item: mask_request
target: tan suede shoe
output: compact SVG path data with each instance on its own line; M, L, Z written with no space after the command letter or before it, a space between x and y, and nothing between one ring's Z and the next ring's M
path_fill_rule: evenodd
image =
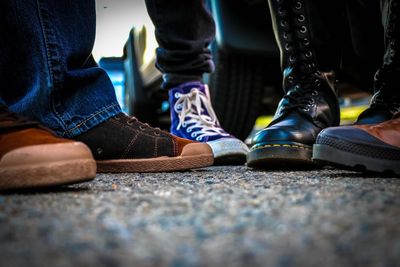
M96 164L90 151L86 145L82 143L65 139L58 137L37 123L28 120L8 111L5 107L0 107L0 190L51 186L81 182L93 179L96 174Z
M313 159L318 162L356 170L367 171L382 173L400 175L400 113L397 113L392 119L378 124L368 125L363 125L345 126L329 128L324 130L320 133L314 146Z

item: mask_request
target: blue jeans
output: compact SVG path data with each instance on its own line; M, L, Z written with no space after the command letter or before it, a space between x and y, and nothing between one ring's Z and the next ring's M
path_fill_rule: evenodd
M1 35L0 42L0 104L5 104L10 110L37 120L60 135L65 137L72 138L88 130L120 112L120 108L116 99L113 87L105 71L98 67L91 54L95 37L95 0L80 1L68 0L2 0L0 4L0 31Z
M203 73L211 73L214 69L214 65L209 47L209 44L215 39L215 23L207 7L206 0L146 0L146 4L148 12L155 26L155 34L160 47L156 50L157 56L157 61L156 66L163 74L163 88L169 88L184 82L193 81L201 81Z

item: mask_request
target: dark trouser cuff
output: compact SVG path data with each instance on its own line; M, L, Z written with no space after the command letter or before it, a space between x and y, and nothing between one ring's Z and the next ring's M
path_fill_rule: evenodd
M194 81L198 81L203 82L203 78L202 75L188 75L176 74L166 73L168 74L164 74L163 77L162 89L167 89L167 90L176 86L180 84Z

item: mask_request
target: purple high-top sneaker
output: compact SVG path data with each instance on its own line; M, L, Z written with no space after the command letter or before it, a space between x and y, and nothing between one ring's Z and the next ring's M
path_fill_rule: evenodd
M206 143L212 148L216 163L232 164L237 163L244 163L249 149L243 142L226 132L221 127L211 104L210 96L208 86L198 81L185 83L173 88L169 92L169 100L171 112L171 133L179 137Z

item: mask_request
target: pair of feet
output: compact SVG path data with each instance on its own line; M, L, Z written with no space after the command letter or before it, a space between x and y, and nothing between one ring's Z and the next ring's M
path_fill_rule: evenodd
M376 102L373 97L371 107L362 113L356 123L350 126L318 127L318 120L313 121L296 111L285 114L287 116L257 133L253 140L247 163L250 167L275 168L311 167L317 163L321 165L330 165L348 169L400 175L400 112L396 112L393 103L382 105Z
M11 189L61 185L92 180L98 172L150 172L173 171L191 169L209 166L213 164L214 159L211 148L206 144L183 139L149 126L122 113L109 119L85 133L78 136L73 141L59 137L38 123L8 111L6 107L0 107L0 189Z
M61 138L56 136L48 129L35 122L8 111L6 107L0 107L0 189L6 189L58 185L86 181L94 178L96 172L151 172L174 171L198 168L212 165L214 161L236 163L245 161L248 148L244 143L227 133L221 128L211 105L207 86L199 82L187 83L170 90L171 118L172 116L171 134L152 127L122 113L109 119L88 131L76 137L74 141Z

